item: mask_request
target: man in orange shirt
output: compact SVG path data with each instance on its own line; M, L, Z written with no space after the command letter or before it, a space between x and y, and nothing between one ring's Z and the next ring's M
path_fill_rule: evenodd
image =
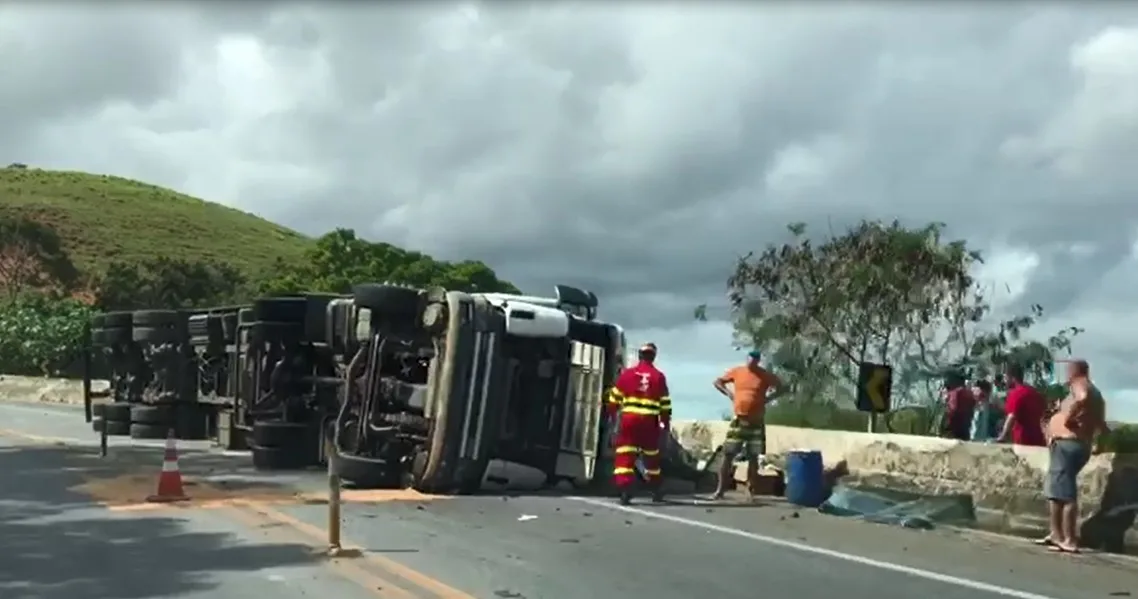
M714 381L714 388L731 399L733 404L733 415L723 447L723 462L719 472L717 488L712 498L721 499L729 483L733 479L735 459L744 454L748 461L748 484L747 493L749 498L757 483L759 458L766 453L764 416L766 403L784 392L785 388L780 379L760 365L761 354L758 350L749 352L746 364L729 369L726 373Z

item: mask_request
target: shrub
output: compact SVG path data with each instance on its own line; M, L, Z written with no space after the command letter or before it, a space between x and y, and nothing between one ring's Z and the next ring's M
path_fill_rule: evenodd
M1138 425L1125 424L1115 426L1111 432L1104 436L1101 440L1103 450L1109 452L1138 454Z
M79 357L84 340L85 328L93 311L90 307L77 300L30 293L0 302L0 372L12 374L53 376L64 370Z

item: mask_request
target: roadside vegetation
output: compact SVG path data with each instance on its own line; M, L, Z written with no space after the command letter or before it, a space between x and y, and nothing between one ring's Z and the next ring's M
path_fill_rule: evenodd
M447 262L388 244L360 239L352 230L338 229L314 239L246 213L131 180L80 173L44 171L13 165L0 172L0 373L54 376L75 369L86 321L96 311L143 309L177 309L243 303L263 295L306 291L345 293L357 282L386 281L417 286L443 285L456 290L517 292L517 288L480 261Z
M945 378L954 373L969 380L994 379L1009 362L1023 365L1030 381L1052 398L1063 397L1063 387L1052 383L1056 363L1070 355L1072 341L1084 331L1075 325L1040 332L1045 313L1043 305L1029 303L1019 314L993 310L996 287L974 279L972 274L984 258L964 241L944 239L944 225L936 223L911 228L899 222L862 221L842 232L820 234L799 223L789 225L787 239L739 259L727 283L737 347L759 349L792 390L790 396L769 411L768 423L856 431L868 430L869 416L854 409L858 363L867 361L893 366L893 410L878 421L879 429L908 434L931 435L939 432L942 414L940 392ZM1105 440L1108 449L1138 453L1138 427L1122 426ZM708 320L707 305L696 308L695 318Z

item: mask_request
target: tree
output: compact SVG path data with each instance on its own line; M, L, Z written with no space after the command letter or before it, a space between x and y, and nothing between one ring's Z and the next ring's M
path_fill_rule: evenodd
M246 280L240 271L229 264L207 261L195 261L163 257L157 257L143 262L116 262L109 265L96 282L96 303L102 310L169 309L200 307L244 301Z
M798 397L842 404L851 399L858 361L884 362L895 366L894 394L899 403L932 404L944 376L953 369L967 376L988 375L1012 359L1037 373L1047 373L1056 352L1070 349L1070 338L1082 331L1072 327L1037 342L1026 335L1043 313L1041 305L1032 306L1029 314L992 323L990 300L971 276L972 269L983 260L980 253L969 249L963 240L944 241L942 224L934 223L914 228L895 222L862 221L844 232L820 239L808 237L804 224L789 225L790 241L741 258L727 284L735 320L736 344L762 348ZM700 307L695 317L706 318L706 307Z
M366 282L389 282L420 287L440 286L453 290L473 292L518 292L517 288L508 282L500 280L488 266L478 261L466 261L454 263L440 261L419 252L408 251L390 244L359 239L351 229L337 229L319 238L302 263L296 264L278 262L274 275L261 282L260 289L265 294L293 293L303 291L317 291L337 293L349 293L353 285Z
M78 282L79 273L67 254L59 237L53 229L34 220L19 216L6 216L0 213L0 289L8 301L27 291L53 291L61 293L70 292Z

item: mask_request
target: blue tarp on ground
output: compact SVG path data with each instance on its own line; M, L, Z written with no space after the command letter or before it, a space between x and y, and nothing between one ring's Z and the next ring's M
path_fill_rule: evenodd
M856 488L844 486L837 486L830 497L819 508L819 512L844 517L857 517L873 522L897 525L911 528L930 529L937 525L970 526L975 523L975 510L971 497L966 495L929 496L878 489Z

